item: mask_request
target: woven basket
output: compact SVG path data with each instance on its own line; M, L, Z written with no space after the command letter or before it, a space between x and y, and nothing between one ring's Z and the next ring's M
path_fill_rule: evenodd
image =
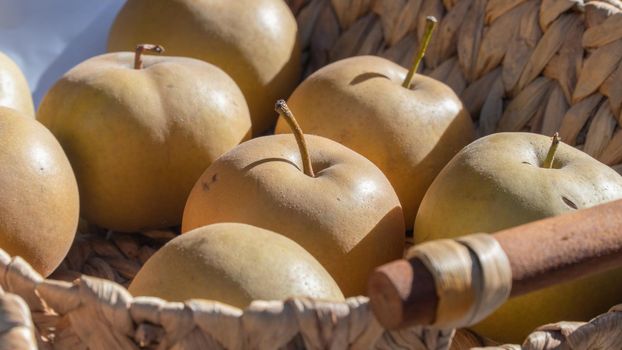
M177 349L388 349L400 348L422 350L468 349L493 343L466 330L459 331L417 327L392 332L384 331L374 318L366 297L353 297L342 303L321 302L303 298L280 301L256 301L244 310L207 300L189 300L184 303L170 302L151 297L132 297L123 286L109 280L83 275L71 282L42 278L20 257L12 258L0 250L0 327L0 349L136 349L140 348ZM146 245L139 249L141 242L153 240L154 233L150 233L151 238L140 235L114 235L108 239L98 234L80 235L63 266L54 275L69 279L80 274L66 269L73 264L96 275L116 278L131 279L132 271L117 267L136 265L145 257L139 252L153 249ZM587 323L561 323L545 326L530 335L523 346L507 345L485 349L620 349L622 344L622 304ZM159 240L168 233L163 231L157 235Z
M575 145L605 163L614 166L622 162L622 132L618 126L622 108L622 5L618 0L588 1L566 0L287 0L298 19L307 75L330 62L353 55L378 54L404 65L409 65L423 31L425 17L434 14L440 21L423 66L424 72L447 83L461 97L477 123L480 137L493 132L527 130L547 134L559 130L565 142ZM0 250L0 315L0 348L117 349L160 348L191 349L200 348L315 349L368 348L447 349L453 336L452 350L495 344L465 330L456 331L416 327L388 333L375 321L365 297L350 298L345 303L328 303L305 299L265 302L257 301L244 311L204 299L172 304L156 298L133 298L125 289L145 261L160 247L179 233L172 230L152 231L133 234L112 233L81 223L75 242L66 259L52 276L45 280L20 258L11 258ZM545 326L528 337L523 346L509 345L486 349L622 349L622 307L615 308L587 323L562 323Z
M19 257L12 258L0 249L0 325L0 349L157 349L390 349L439 350L460 350L495 344L465 329L459 331L417 327L391 332L383 330L373 316L367 298L362 296L350 298L341 303L322 302L303 298L280 301L256 301L244 310L207 300L190 300L183 303L166 301L152 297L132 297L125 288L109 279L130 280L136 272L123 266L140 266L140 261L161 242L172 236L172 232L162 231L158 233L126 235L115 234L108 238L103 234L80 234L68 257L53 277L60 279L44 279ZM622 349L622 304L587 323L565 322L545 326L530 335L523 345L507 345L485 349L516 349L535 350L570 349ZM103 279L79 274L67 266L107 278ZM61 279L71 280L75 275L80 277L70 282Z

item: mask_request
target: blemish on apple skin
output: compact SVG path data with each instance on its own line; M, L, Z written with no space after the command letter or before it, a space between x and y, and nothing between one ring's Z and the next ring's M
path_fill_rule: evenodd
M564 196L562 196L562 199L565 204L573 209L577 210L578 208L578 206L573 202L571 200Z
M211 185L218 181L219 177L217 173L211 177L211 181L209 183L205 181L202 182L202 187L205 192L209 191Z
M520 163L524 164L531 165L533 165L531 163L524 161Z

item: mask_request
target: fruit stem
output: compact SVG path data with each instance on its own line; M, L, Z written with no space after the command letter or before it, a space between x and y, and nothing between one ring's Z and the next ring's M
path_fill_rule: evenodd
M418 52L413 61L413 63L402 85L402 86L406 88L410 88L413 79L419 67L420 63L425 55L426 51L437 23L438 22L436 18L432 16L428 16L426 19L426 25L425 32L423 36L423 41L420 47Z
M543 168L547 168L549 169L553 167L554 158L560 141L559 135L556 131L552 138L552 142L547 155L542 165Z
M164 48L160 45L148 44L138 44L135 50L134 67L134 69L143 69L142 55L145 51L160 54L164 52Z
M275 109L286 121L289 125L291 130L292 130L297 142L301 156L303 165L303 173L311 177L315 177L315 175L312 167L311 160L308 150L303 132L296 120L293 114L287 105L285 101L281 99L276 102Z

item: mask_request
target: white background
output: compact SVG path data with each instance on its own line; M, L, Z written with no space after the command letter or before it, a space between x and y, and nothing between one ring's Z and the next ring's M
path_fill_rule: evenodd
M111 23L125 0L0 0L0 50L14 60L20 67L27 78L37 107L46 90L63 74L71 68L85 59L105 52L108 33Z

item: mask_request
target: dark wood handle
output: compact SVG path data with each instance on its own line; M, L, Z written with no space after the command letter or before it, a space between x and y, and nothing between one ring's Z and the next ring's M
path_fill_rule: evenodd
M492 235L502 248L508 257L512 272L512 287L511 296L515 296L570 280L622 266L622 200L616 201L500 231ZM398 260L379 267L372 274L368 282L368 293L373 310L380 323L387 329L392 329L415 325L431 325L436 317L438 298L433 275L416 257L410 260Z

